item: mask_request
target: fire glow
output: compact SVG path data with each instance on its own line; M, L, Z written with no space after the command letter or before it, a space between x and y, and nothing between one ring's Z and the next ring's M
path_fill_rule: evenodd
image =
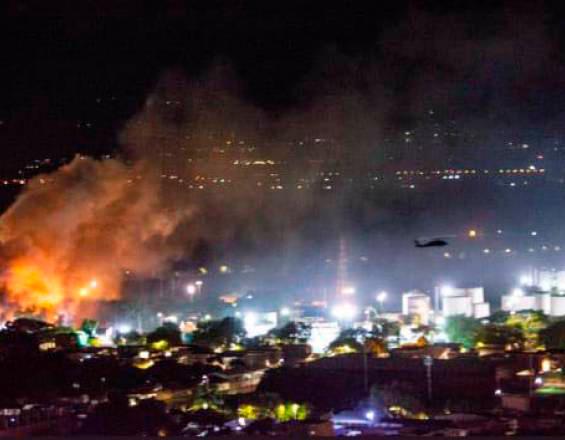
M7 308L12 314L18 311L37 314L51 320L63 315L79 318L91 313L98 302L120 299L123 270L142 275L151 275L163 270L171 259L181 254L182 240L176 235L179 225L190 217L190 209L168 210L163 201L158 176L148 165L140 162L130 166L113 159L99 161L78 156L69 164L62 167L49 176L50 184L42 184L43 175L32 179L13 205L0 218L0 261L2 272L1 280ZM132 173L140 178L131 180Z

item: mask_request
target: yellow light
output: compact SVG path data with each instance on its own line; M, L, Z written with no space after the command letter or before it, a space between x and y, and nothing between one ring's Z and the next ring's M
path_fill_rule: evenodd
M168 343L166 340L158 340L160 341L153 342L151 345L152 348L156 350L165 350L167 349L169 344Z
M475 238L477 235L477 231L473 229L472 229L468 231L468 236L471 238Z
M89 292L88 293L88 289L84 288L82 288L79 290L79 294L81 297L85 297L88 296Z

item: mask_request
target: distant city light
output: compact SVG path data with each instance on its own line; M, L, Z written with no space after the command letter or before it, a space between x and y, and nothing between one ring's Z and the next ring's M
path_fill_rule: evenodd
M201 280L197 280L195 283L196 286L201 287L203 285L203 281Z
M537 236L537 231L532 231L530 235L533 236Z
M535 385L539 386L543 384L543 378L538 376L538 377L535 378L534 383Z
M387 292L383 291L382 291L377 294L376 299L378 302L382 304L387 298Z
M281 308L280 312L281 316L289 316L290 314L290 309L286 307L282 307L284 308Z
M486 248L483 250L483 253L488 254L491 252L490 249Z
M186 290L189 295L194 295L196 292L196 286L193 284L189 284L186 286Z
M519 297L524 296L525 294L524 290L523 290L520 288L516 288L512 290L512 296Z
M375 412L372 410L370 410L365 413L365 418L366 416L367 420L372 421L370 422L374 421L375 416Z
M332 309L332 315L336 318L340 320L351 320L357 315L357 310L355 306L351 304L347 303L343 303L335 306Z
M219 269L221 273L228 273L229 271L229 267L226 265L221 265Z
M472 229L468 231L468 234L469 238L475 238L477 235L477 231L473 229Z
M345 295L353 295L357 292L356 291L355 287L351 286L347 286L342 289L342 294Z

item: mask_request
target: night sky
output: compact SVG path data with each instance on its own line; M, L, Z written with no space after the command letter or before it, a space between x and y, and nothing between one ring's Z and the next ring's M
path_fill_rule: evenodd
M207 82L214 67L226 65L237 82L237 101L231 112L250 133L260 132L249 115L280 134L293 124L300 125L302 136L340 135L346 151L355 153L358 166L379 155L385 140L429 122L431 109L443 126L457 125L457 131L471 135L471 142L461 142L465 150L457 151L460 167L479 156L486 161L471 166L495 168L511 166L528 167L531 156L515 157L506 147L509 141L532 144L531 155L563 144L565 111L565 34L561 25L565 14L558 2L483 1L383 2L279 2L207 1L199 4L177 1L86 1L76 2L20 0L3 2L5 20L0 28L3 79L0 83L0 144L2 148L1 177L9 175L33 159L70 157L78 152L96 156L123 150L121 134L170 71L181 72L189 85L178 93L184 100L192 91L203 92L216 84ZM294 209L298 201L291 190L268 209L257 203L250 193L230 194L231 198L251 205L236 213L227 205L225 218L238 225L233 234L245 237L235 246L265 264L265 275L282 266L279 258L301 267L303 261L318 261L325 239L332 257L341 226L348 224L353 249L358 242L360 254L374 255L380 269L369 273L387 288L403 278L409 266L421 271L402 288L434 282L420 255L413 255L412 239L425 233L458 231L471 227L548 230L548 244L561 244L559 217L565 204L561 183L554 179L552 189L517 193L489 183L463 192L454 187L414 192L414 197L388 187L377 193L352 192L331 202L312 194L304 203L309 209ZM486 271L482 259L474 271L462 260L459 276L473 283ZM287 221L278 237L290 251L264 245L278 221ZM220 224L211 232L213 221L204 222L202 237L214 236L226 225ZM412 152L395 152L404 159L389 166L419 166L411 163ZM442 167L448 158L441 149L427 165ZM265 260L258 250L273 256L275 263ZM559 170L564 160L546 166ZM312 270L304 269L304 279L310 279ZM288 220L287 212L294 212L296 220ZM211 209L210 220L221 218ZM494 268L491 275L497 281L499 270ZM515 267L509 268L508 277L514 277ZM223 96L221 86L212 96ZM259 140L271 139L261 131Z
M103 2L86 1L70 7L69 2L7 1L1 41L3 60L0 139L5 168L36 158L66 155L79 152L98 154L116 149L116 132L137 111L163 71L178 66L189 76L196 76L218 60L232 65L243 85L245 99L277 116L332 92L332 80L343 81L362 92L378 82L386 103L386 126L394 129L414 120L424 108L440 105L458 118L479 119L481 127L560 130L560 120L565 109L562 14L557 2L384 2L378 9L373 2L343 2L339 5L319 2L288 2L256 4L241 1L209 2L196 5L178 1L146 2L133 1ZM92 127L77 127L77 123L89 121Z

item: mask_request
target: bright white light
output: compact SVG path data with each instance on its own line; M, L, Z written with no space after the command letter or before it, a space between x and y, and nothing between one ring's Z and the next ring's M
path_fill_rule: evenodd
M244 316L244 320L245 326L251 326L255 325L257 321L257 317L256 313L252 312L246 312Z
M536 231L532 231L531 234L531 236L537 236L537 232Z
M130 325L126 324L119 324L117 328L119 333L125 334L131 332L132 329Z
M374 421L375 416L375 412L372 410L370 410L366 412L365 415L368 420L372 422L373 421Z
M531 276L525 274L520 276L520 284L524 286L529 286L533 285Z
M165 322L178 323L178 317L175 315L169 315L163 319Z
M199 280L198 279L195 283L196 286L201 287L203 285L203 281Z
M342 294L345 295L353 295L357 292L356 291L355 287L351 286L347 286L342 289Z
M280 312L281 316L289 316L290 314L290 309L286 307L282 307L284 308L281 308Z
M98 287L98 283L96 279L94 279L90 282L90 286L92 289L96 289Z
M539 377L536 377L534 381L535 385L538 385L539 386L543 384L543 378L538 376Z
M524 296L525 294L524 290L523 290L519 288L514 288L512 292L512 296L519 297Z
M502 395L502 390L500 389L496 389L495 391L495 395L498 396Z
M386 300L387 296L387 292L383 291L381 291L381 292L377 294L376 299L379 303L383 303Z
M442 295L447 296L448 296L453 293L453 287L446 285L441 287L440 286L440 291Z
M189 295L194 295L196 292L196 286L193 284L189 284L186 286L186 290Z
M332 308L332 315L336 318L342 320L351 320L357 315L357 310L355 306L347 303L337 305Z

